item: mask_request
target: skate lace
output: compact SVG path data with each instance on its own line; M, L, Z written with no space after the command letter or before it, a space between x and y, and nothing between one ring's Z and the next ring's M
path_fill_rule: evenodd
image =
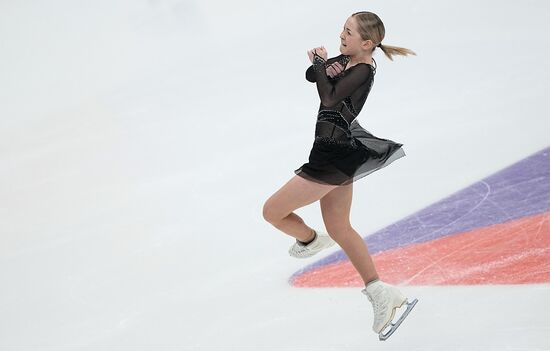
M295 245L294 251L303 252L307 252L313 249L317 248L318 245L317 242L313 242L306 245L296 242Z
M292 251L296 254L303 254L309 251L310 249L306 246L302 245L296 242L292 249Z
M379 317L384 314L387 308L387 303L381 301L384 299L381 299L377 298L381 295L380 293L375 296L378 297L373 299L370 295L366 295L371 303L372 303L375 316Z

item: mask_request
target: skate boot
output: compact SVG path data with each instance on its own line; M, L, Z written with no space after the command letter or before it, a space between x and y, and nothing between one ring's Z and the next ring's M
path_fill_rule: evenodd
M407 316L419 300L415 299L411 302L408 302L407 298L395 287L378 280L369 283L362 291L373 305L374 316L373 331L379 334L379 340L385 340L392 335L402 322ZM406 302L406 309L396 322L392 324L396 309L402 307ZM389 325L391 326L388 332L384 334L383 331Z
M316 235L314 240L310 243L306 245L302 244L298 240L290 247L289 252L290 256L297 258L305 258L310 257L314 255L322 250L331 247L336 243L330 237L327 233L315 230Z

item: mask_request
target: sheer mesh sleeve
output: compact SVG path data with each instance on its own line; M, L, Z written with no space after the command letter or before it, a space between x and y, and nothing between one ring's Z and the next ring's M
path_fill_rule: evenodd
M329 80L329 78L326 74L326 65L327 63L323 58L316 54L314 54L313 66L314 76L317 84L317 88L322 105L329 107L335 106L341 101L352 94L352 93L369 79L372 72L367 64L357 64L352 71L336 80Z
M313 69L313 65L311 65L306 71L306 80L313 83L316 82L315 74Z
M315 74L314 67L313 65L310 65L306 71L306 79L310 82L315 83L316 82L316 78ZM340 61L344 67L346 64L345 60L341 59L345 56L344 55L340 55L332 58L329 58L326 62L327 65L332 64L333 62Z

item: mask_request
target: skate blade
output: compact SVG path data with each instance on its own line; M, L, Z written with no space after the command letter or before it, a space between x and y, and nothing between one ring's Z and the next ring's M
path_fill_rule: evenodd
M395 323L390 323L390 330L386 333L384 334L383 332L379 333L379 339L380 341L384 341L388 339L397 329L403 321L408 315L414 307L418 301L419 300L415 298L413 301L407 303L407 308Z

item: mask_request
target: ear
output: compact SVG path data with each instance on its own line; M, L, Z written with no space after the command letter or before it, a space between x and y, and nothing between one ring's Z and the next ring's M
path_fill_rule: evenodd
M371 40L369 39L362 42L362 47L366 50L368 50L374 48L374 42Z

